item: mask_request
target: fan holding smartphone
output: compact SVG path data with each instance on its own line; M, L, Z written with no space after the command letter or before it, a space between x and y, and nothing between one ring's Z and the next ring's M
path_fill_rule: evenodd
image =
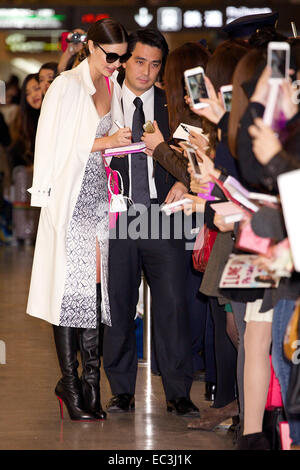
M270 81L288 79L289 75L290 59L290 45L286 42L270 42L268 45L268 65L272 70Z
M270 42L268 45L268 53L267 64L271 71L271 74L269 78L269 89L267 102L263 119L265 124L272 127L276 131L280 130L282 119L284 122L284 117L281 111L280 101L281 85L284 80L288 80L289 76L290 60L290 45L286 42Z
M231 111L232 93L233 88L232 85L225 85L220 88L222 99L223 104L226 111L226 112L230 112Z
M196 153L196 149L193 145L188 142L182 142L181 145L185 150L186 151L189 162L191 164L194 175L197 179L201 179L201 170L198 161Z
M184 71L184 75L188 93L192 101L192 104L195 109L200 109L209 106L207 103L201 103L200 99L208 99L209 97L206 86L204 76L204 70L201 66Z

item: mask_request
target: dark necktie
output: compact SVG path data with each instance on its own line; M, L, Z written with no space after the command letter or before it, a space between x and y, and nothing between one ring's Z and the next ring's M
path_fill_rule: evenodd
M132 154L131 159L131 179L132 199L134 203L142 204L149 208L150 204L150 197L148 177L148 172L147 155L142 152L138 153ZM132 126L132 142L140 142L143 132L143 124L145 123L145 119L142 100L137 96L133 102L136 108L134 112Z

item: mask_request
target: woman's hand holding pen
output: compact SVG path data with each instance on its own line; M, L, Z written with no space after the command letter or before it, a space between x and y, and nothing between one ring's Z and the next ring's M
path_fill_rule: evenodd
M102 151L106 149L125 146L131 144L132 135L130 128L119 128L117 132L110 136L107 136L95 139L94 144L91 151L94 152Z
M108 138L110 138L110 142L109 143L111 148L129 145L129 144L133 143L131 142L132 136L131 129L127 127L123 128L121 128L112 135Z

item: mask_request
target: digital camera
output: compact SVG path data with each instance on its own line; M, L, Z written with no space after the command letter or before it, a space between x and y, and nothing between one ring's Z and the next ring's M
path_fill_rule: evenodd
M84 43L86 40L87 36L86 34L82 34L78 32L71 32L67 34L66 41L69 43L76 43L76 44L80 43Z

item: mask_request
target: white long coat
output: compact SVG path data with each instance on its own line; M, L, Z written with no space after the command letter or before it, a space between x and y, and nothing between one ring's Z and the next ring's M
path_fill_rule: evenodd
M44 98L38 125L35 150L33 184L29 191L31 195L31 205L42 207L36 242L27 310L28 314L45 320L55 325L59 325L62 298L64 293L66 270L66 241L67 230L77 201L90 152L93 145L99 120L99 116L95 107L92 96L96 91L90 75L88 60L86 59L74 69L63 73L53 81Z

